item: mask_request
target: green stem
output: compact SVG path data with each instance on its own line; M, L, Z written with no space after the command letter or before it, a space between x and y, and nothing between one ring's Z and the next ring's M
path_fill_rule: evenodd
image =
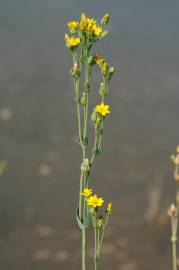
M97 255L99 260L99 250L100 236L100 231L101 230L97 229Z
M103 229L100 242L99 243L98 250L98 254L99 254L101 247L103 241L104 235L105 230Z
M84 198L83 199L83 218L85 218L86 214L86 202ZM86 187L86 174L84 174L83 185L83 191Z
M86 229L83 229L82 232L82 270L85 270L86 268ZM84 109L84 125L83 136L83 140L86 139L87 132L88 116L88 92L87 94L87 102ZM87 55L86 54L85 71L85 84L86 86L89 82L89 78L88 63ZM82 146L83 160L86 158L86 145L84 145L81 143ZM83 206L83 220L85 216L86 215L85 211L85 203ZM86 186L85 182L83 184L84 188ZM84 175L84 178L87 176L85 175ZM84 181L87 179L84 179L82 180ZM81 66L81 63L80 64ZM81 138L82 140L82 137Z
M81 170L80 180L80 184L79 199L79 217L81 221L82 219L82 198L81 193L83 190L83 178L84 174Z
M176 241L172 241L172 246L173 260L173 270L177 270L177 263L176 250Z
M80 101L78 100L76 100L77 106L77 115L78 123L78 127L79 141L81 145L82 143L81 128L81 123L80 108ZM74 80L75 94L75 98L79 99L80 95L80 82L81 72L82 66L80 61L80 66L79 70L80 74L78 79L76 80ZM77 63L77 55L75 51L73 54L73 64Z
M171 221L172 225L172 235L171 239L172 245L172 249L173 265L173 270L177 270L177 260L176 249L177 233L177 217L172 217Z
M86 105L84 107L84 123L83 138L85 138L87 133L88 117L88 102L89 104L88 99L88 89L86 89L87 86L88 88L89 80L89 71L88 56L88 51L86 48L85 62L85 91L87 91L86 100L87 98L86 103Z
M95 249L94 262L94 269L97 270L97 257L96 259L97 253L97 232L96 225L94 229L95 239Z
M86 268L86 230L84 229L82 229L82 270L85 270Z

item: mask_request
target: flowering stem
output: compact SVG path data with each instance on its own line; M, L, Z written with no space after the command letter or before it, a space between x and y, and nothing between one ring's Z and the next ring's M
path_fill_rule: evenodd
M73 78L74 88L74 96L76 104L78 128L79 141L82 151L82 157L80 181L79 197L78 216L77 218L78 224L82 231L82 270L86 270L86 229L91 221L89 218L89 211L86 200L83 196L83 190L87 189L88 185L89 177L91 166L95 158L99 153L101 149L102 136L103 130L103 122L105 115L109 113L109 106L104 104L104 98L108 93L106 82L111 78L112 71L115 68L109 67L105 59L101 58L99 54L90 55L90 51L94 43L99 39L104 38L108 31L103 31L103 27L108 23L109 15L107 14L102 18L101 22L98 26L93 18L87 18L83 12L80 22L74 21L69 22L68 26L72 36L70 37L65 33L65 38L66 46L71 49L73 57L73 66L70 73ZM90 163L87 157L88 133L89 103L90 79L92 68L95 64L99 65L103 79L101 85L106 87L105 91L101 92L102 98L102 105L97 105L100 109L96 111L96 115L98 118L95 124L95 135L93 148ZM99 261L99 253L103 238L105 227L102 227L103 231L101 236L101 229L100 220L98 220L96 214L98 209L95 207L100 206L104 203L103 198L99 198L95 195L89 198L95 197L97 203L92 212L92 208L90 208L94 231L95 243L94 266L95 270L97 270L97 265ZM79 55L77 48L80 43L81 51ZM83 76L83 67L84 69L84 79ZM104 90L101 87L99 91ZM79 37L75 37L78 33Z
M85 90L87 93L86 97L87 97L86 101L86 105L84 107L84 121L83 138L82 150L83 152L83 160L85 160L86 156L86 144L87 142L85 141L85 145L84 142L85 139L86 140L88 119L88 92L86 91L87 89L85 88ZM86 229L82 229L82 270L85 270L86 268ZM88 86L89 80L89 74L88 57L88 52L86 49L85 71L85 86L86 88ZM83 183L82 184L80 180L80 190L82 186L84 189L86 185L86 176L84 173L84 179L82 178ZM83 221L85 217L85 205L83 205ZM81 203L81 210L82 208L82 201Z
M171 239L172 245L172 249L173 265L173 270L177 270L177 260L176 249L177 233L177 217L175 216L176 217L171 217L172 229L172 235Z

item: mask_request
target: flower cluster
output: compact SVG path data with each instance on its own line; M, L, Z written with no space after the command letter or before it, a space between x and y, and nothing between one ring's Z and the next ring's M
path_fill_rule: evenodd
M95 18L87 18L85 14L83 12L81 16L81 22L80 20L79 26L80 30L90 35L95 36L99 36L102 31L102 27L99 26L94 19Z
M65 40L67 48L69 48L73 50L77 48L81 41L85 41L83 40L87 38L90 40L88 41L94 42L98 40L96 39L101 39L105 37L109 32L108 30L104 30L105 25L108 23L109 19L109 14L105 14L102 19L99 25L94 18L88 18L85 13L82 13L79 21L73 20L74 21L69 21L67 24L69 31L69 32L74 36L70 37L66 34L65 35Z
M104 202L103 198L97 196L96 194L92 195L92 189L88 188L83 188L85 189L81 192L81 196L85 197L87 205L92 208L97 210L97 208L102 206ZM107 204L106 209L107 210L105 210L107 214L110 214L112 211L112 204L111 202Z

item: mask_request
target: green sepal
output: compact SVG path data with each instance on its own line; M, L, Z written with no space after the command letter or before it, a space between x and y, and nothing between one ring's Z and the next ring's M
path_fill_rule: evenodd
M84 137L82 140L83 145L86 146L88 143L88 137Z
M98 263L100 259L100 257L97 253L94 257L94 262L97 262Z
M87 92L89 92L90 88L90 87L89 83L85 83L84 87L84 91Z
M78 206L76 214L77 222L79 226L80 229L86 229L89 225L91 221L91 215L89 212L84 219L84 221L82 221L79 217L79 208Z
M96 157L100 152L100 149L96 147L96 148L93 149L93 153Z

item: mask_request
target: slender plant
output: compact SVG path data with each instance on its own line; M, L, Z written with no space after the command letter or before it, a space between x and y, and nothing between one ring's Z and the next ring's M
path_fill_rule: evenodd
M177 225L178 221L179 203L179 189L176 194L176 205L174 204L171 205L168 211L168 213L171 219L172 235L171 234L172 250L172 256L173 270L177 270L178 259L177 258ZM177 146L176 150L176 154L172 154L171 157L171 159L174 165L174 176L173 174L176 183L179 183L179 146Z
M100 257L100 253L104 235L108 222L108 218L112 211L112 203L108 203L105 208L103 215L99 215L99 211L104 202L103 198L97 196L89 186L91 179L90 175L91 169L97 155L99 155L101 151L102 140L104 125L108 114L110 114L110 110L109 105L104 104L105 99L108 94L109 84L114 73L114 67L110 66L105 58L104 58L98 53L92 52L94 44L108 35L109 31L105 28L109 20L109 14L105 14L98 24L94 18L88 18L83 12L79 21L70 21L67 25L71 35L65 34L65 46L71 50L73 63L70 72L73 81L74 91L74 100L76 104L79 143L82 151L82 159L80 169L80 183L78 204L76 213L77 221L82 233L82 270L86 270L86 259L87 245L86 232L91 223L94 231L94 269L96 270ZM93 69L96 73L96 68L98 68L101 74L101 79L99 83L99 91L100 101L94 108L92 112L89 108L90 100L91 83L91 77ZM89 149L88 143L89 139L88 135L90 115L91 115L92 127L94 130L94 139L92 149Z

